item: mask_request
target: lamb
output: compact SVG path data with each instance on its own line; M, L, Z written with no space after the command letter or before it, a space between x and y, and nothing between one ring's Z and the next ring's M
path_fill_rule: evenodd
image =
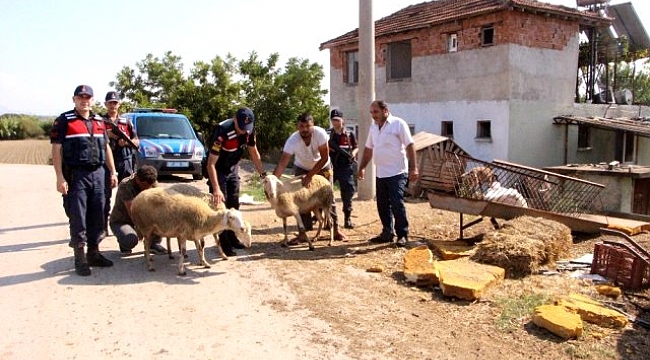
M497 178L493 171L489 168L485 166L479 166L481 167L476 167L460 176L463 178L463 182L469 186L470 192L471 190L476 197L482 197L482 190L487 187L492 183L497 180Z
M165 188L167 193L171 193L194 197L202 199L205 202L214 210L221 210L225 209L225 204L221 203L217 205L212 200L212 195L199 189L194 186L188 184L178 183ZM228 258L223 251L220 242L217 232L213 234L215 241L217 250L220 256L223 260L227 260ZM246 238L244 239L240 239L245 247L250 247L251 243L251 238ZM170 259L173 259L170 248L170 239L168 236L167 241L168 255ZM205 245L205 241L202 239L200 244ZM250 223L246 222L247 226L250 227Z
M324 224L329 224L331 221L329 210L332 204L334 197L332 186L326 178L320 175L315 175L312 180L308 189L302 186L302 178L296 178L286 182L283 182L273 175L267 175L263 180L265 196L275 210L276 215L283 219L284 239L281 246L288 246L287 217L291 216L295 217L301 234L305 233L305 228L299 213L315 212L318 222L318 229L314 239L307 238L310 251L314 251L313 241L318 239ZM330 238L328 246L331 246L333 242L333 231L330 225Z
M510 188L506 188L501 186L500 182L494 181L490 186L484 195L484 199L489 201L493 201L509 205L524 207L528 207L527 201L525 199L516 189Z
M145 258L148 270L155 271L150 256L150 246L154 235L178 238L181 255L186 251L185 244L186 240L194 240L199 256L199 264L206 268L210 267L205 258L203 247L199 241L206 235L216 233L226 229L231 229L241 236L244 241L251 242L250 227L243 220L241 212L231 209L215 211L204 201L198 198L169 192L164 188L153 188L142 192L135 197L131 206L131 216L139 237L144 238ZM178 271L179 275L185 275L184 256L179 256Z
M485 166L479 166L481 167L476 167L462 175L462 177L466 178L471 190L474 191L474 195L478 198L510 205L525 207L529 207L525 198L516 189L503 187L494 173L493 170Z

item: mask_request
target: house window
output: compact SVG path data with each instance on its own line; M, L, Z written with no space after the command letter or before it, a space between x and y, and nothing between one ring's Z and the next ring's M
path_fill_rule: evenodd
M628 163L635 163L636 159L635 160L636 148L636 137L634 133L630 132L625 132L624 137L624 155L623 162Z
M409 130L411 135L414 135L415 133L415 124L408 124Z
M479 139L491 139L491 121L477 121L477 129L476 138Z
M448 52L456 52L457 50L457 34L455 33L453 33L448 35L448 43L447 48Z
M449 138L453 138L453 121L442 121L441 124L441 135Z
M489 46L494 45L494 27L492 26L488 26L481 28L481 45L484 46Z
M578 125L578 149L586 150L591 148L591 144L590 127L586 125Z
M352 52L346 52L347 62L347 75L346 82L349 84L357 84L359 80L359 54L357 50Z
M411 45L410 41L405 41L403 42L397 42L388 44L387 59L387 80L394 80L407 79L411 78L411 60L412 56L411 51Z

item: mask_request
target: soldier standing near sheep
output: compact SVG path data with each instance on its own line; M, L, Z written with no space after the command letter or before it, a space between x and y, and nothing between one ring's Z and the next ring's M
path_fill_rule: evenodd
M403 119L396 117L389 113L388 104L378 99L371 104L370 109L374 122L371 126L358 173L358 178L363 180L366 167L374 156L374 162L376 166L376 198L377 208L383 228L380 235L370 239L370 242L380 243L391 242L394 236L398 235L396 245L402 247L406 246L408 242L408 223L404 201L404 196L407 180L416 181L418 174L415 151L411 134L407 124Z
M248 149L250 157L261 178L265 175L260 155L256 145L256 136L254 128L254 114L251 109L244 107L238 109L234 118L224 120L215 127L209 147L209 154L207 162L208 182L209 192L213 194L213 201L217 204L224 201L226 208L240 209L239 199L240 184L239 169L239 163L246 147ZM223 252L228 256L237 256L233 248L244 248L233 231L227 230L218 235Z
M109 128L108 131L109 143L112 150L113 157L118 177L118 182L134 174L134 169L133 158L135 149L123 139L122 139ZM139 140L132 123L127 119L119 116L120 98L119 94L115 91L110 91L106 93L104 105L107 109L107 114L103 116L104 120L112 122L117 128L130 138L133 145L139 146ZM105 207L106 223L104 231L104 236L108 236L108 219L111 209L111 203L112 191L108 185L106 188L106 200Z
M56 189L63 195L64 209L69 219L71 240L68 245L73 248L76 273L81 276L91 276L90 266L109 267L114 264L101 254L98 247L101 240L105 217L104 213L106 169L110 172L111 187L117 186L117 178L111 150L109 146L106 125L101 118L92 113L93 91L91 87L86 85L78 85L73 94L74 109L63 113L55 119L50 135L53 165L56 175Z
M356 136L351 132L346 130L344 126L345 122L341 111L335 109L331 111L330 116L332 127L329 140L330 156L333 165L334 181L339 182L341 196L343 204L344 222L345 229L353 229L354 225L351 220L352 206L352 199L355 192L354 172L353 167L358 150Z
M298 130L291 135L284 144L283 152L280 159L273 172L276 177L280 177L288 165L293 155L295 155L294 164L294 175L299 176L304 175L302 182L303 186L308 187L314 175L319 174L323 176L332 183L333 179L329 155L328 136L326 131L322 128L314 125L312 114L304 113L297 118L297 126ZM335 203L333 201L330 211L335 240L347 240L346 235L340 232ZM305 226L305 230L309 231L313 229L313 223L311 214L301 214L301 218ZM300 232L298 237L288 242L288 245L296 245L300 242L307 242L308 240L306 233Z

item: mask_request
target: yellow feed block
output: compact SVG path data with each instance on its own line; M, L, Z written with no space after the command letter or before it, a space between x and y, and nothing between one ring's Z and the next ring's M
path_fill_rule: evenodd
M583 332L583 323L581 317L562 306L552 305L542 305L534 309L533 320L532 318L534 324L545 329L558 336L564 339L568 339L579 338Z
M404 256L404 274L407 282L413 283L419 286L426 286L437 285L439 282L438 275L431 250L425 245L422 245L409 250Z
M437 262L436 266L438 270L440 285L443 295L472 301L481 298L488 288L502 282L505 276L505 270L499 267L471 262L464 259Z

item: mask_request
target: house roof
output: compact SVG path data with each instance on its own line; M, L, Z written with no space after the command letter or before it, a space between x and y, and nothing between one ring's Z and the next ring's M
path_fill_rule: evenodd
M619 130L632 132L640 136L646 137L650 138L650 119L640 119L618 118L614 119L610 118L594 117L585 117L569 115L562 115L554 118L554 124L585 124L594 127L609 130Z
M459 146L450 138L426 132L422 131L413 136L414 144L414 149L417 151L421 150L432 145L448 141L450 143L444 148L449 151L458 150L464 154L464 150Z
M503 10L516 9L520 10L566 17L578 21L582 24L589 25L604 23L609 24L611 19L599 15L593 12L581 11L574 8L550 4L533 0L440 0L426 2L409 6L375 22L375 36L377 37L421 28ZM340 45L358 41L358 28L343 35L320 44L320 50L331 48Z

